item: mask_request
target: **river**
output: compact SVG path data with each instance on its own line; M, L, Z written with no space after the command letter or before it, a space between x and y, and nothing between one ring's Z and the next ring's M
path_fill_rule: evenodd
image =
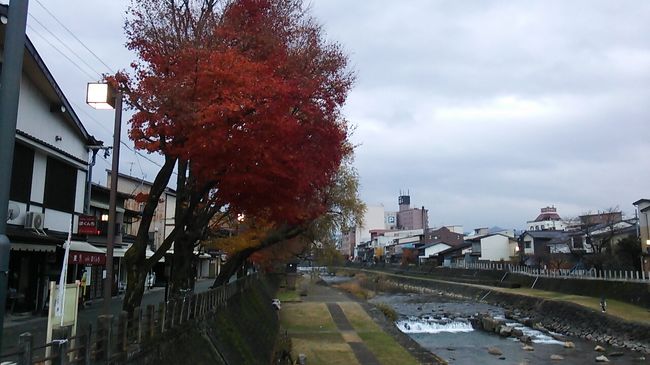
M416 341L423 347L443 358L451 364L479 364L483 365L500 364L594 364L597 356L604 354L609 360L609 364L641 364L647 362L642 354L605 345L606 353L594 352L595 343L575 338L565 338L575 344L575 348L564 348L565 342L556 340L552 334L538 331L511 320L506 320L508 325L520 329L531 338L533 351L526 351L519 340L511 337L505 338L496 334L474 329L470 323L470 318L480 313L487 313L496 318L505 319L503 310L498 307L481 303L452 299L444 296L425 294L380 294L369 301L373 303L386 303L396 310L399 316L396 326ZM502 355L493 355L487 352L489 348L497 348ZM564 360L551 360L552 355L561 355Z

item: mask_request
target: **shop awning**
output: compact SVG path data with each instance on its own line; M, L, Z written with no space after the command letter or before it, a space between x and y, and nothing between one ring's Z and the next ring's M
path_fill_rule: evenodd
M104 250L100 249L89 243L84 241L71 241L70 246L70 251L80 252L95 253L104 254L105 252Z
M117 257L120 258L124 257L125 254L128 249L128 247L126 248L114 248L113 255L113 257ZM147 247L145 254L146 258L151 258L154 254L154 252L152 251ZM158 261L160 262L164 262L164 257L163 257ZM104 250L101 252L105 252L105 248Z
M105 210L109 211L109 205L104 203L93 201L91 202L91 206ZM124 213L125 211L125 209L121 207L116 207L116 212L119 213Z
M56 245L37 244L21 243L11 243L11 250L16 251L20 251L43 252L56 252Z

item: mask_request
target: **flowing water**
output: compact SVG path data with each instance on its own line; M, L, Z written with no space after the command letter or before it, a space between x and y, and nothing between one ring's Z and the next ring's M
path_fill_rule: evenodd
M520 323L505 319L502 308L481 303L455 300L443 296L419 294L383 294L370 301L376 303L384 302L394 308L399 315L399 319L396 323L397 327L427 349L446 360L451 364L485 365L500 364L595 364L595 358L602 354L594 351L595 343L573 338L566 339L575 343L574 349L564 348L564 341L559 341L554 338L552 333L546 333L527 327ZM534 351L525 351L519 339L502 337L496 334L474 329L469 320L479 313L487 313L496 318L504 319L509 326L520 329L531 338ZM609 364L645 364L641 354L616 348L605 346L607 350L605 354L610 360ZM487 353L489 348L496 348L503 354L499 356ZM553 354L563 356L564 360L550 360Z

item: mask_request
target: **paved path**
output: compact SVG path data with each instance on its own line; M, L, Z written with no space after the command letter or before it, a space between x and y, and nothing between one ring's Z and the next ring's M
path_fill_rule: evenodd
M307 364L375 365L436 364L442 363L432 354L421 348L411 339L402 333L391 323L385 320L384 315L361 300L358 300L339 290L321 282L317 283L305 276L299 285L307 294L301 297L301 302L284 302L280 313L283 325L292 339L294 356L303 353L307 356Z
M15 348L20 334L27 332L31 333L34 337L34 341L35 347L45 343L46 336L47 320L46 316L13 316L9 315L5 319L2 335L2 353L5 353ZM83 309L79 310L78 325L78 331L90 324L95 325L97 317L102 314L103 307L101 299L89 306ZM164 301L164 288L156 287L145 292L142 302L142 307L152 304L156 305ZM197 281L195 289L196 293L208 290L209 286L214 282L213 279L202 279ZM117 315L121 312L122 300L122 296L112 297L111 310L113 315Z
M340 306L336 303L327 303L327 307L338 329L342 332L342 336L351 348L360 364L369 365L381 365L374 355L361 340L348 320Z

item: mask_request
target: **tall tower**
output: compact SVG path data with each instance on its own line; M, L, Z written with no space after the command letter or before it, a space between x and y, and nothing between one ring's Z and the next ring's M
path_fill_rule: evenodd
M400 191L400 195L398 198L399 211L402 211L410 209L410 196L408 191L406 195L405 195L401 192Z

